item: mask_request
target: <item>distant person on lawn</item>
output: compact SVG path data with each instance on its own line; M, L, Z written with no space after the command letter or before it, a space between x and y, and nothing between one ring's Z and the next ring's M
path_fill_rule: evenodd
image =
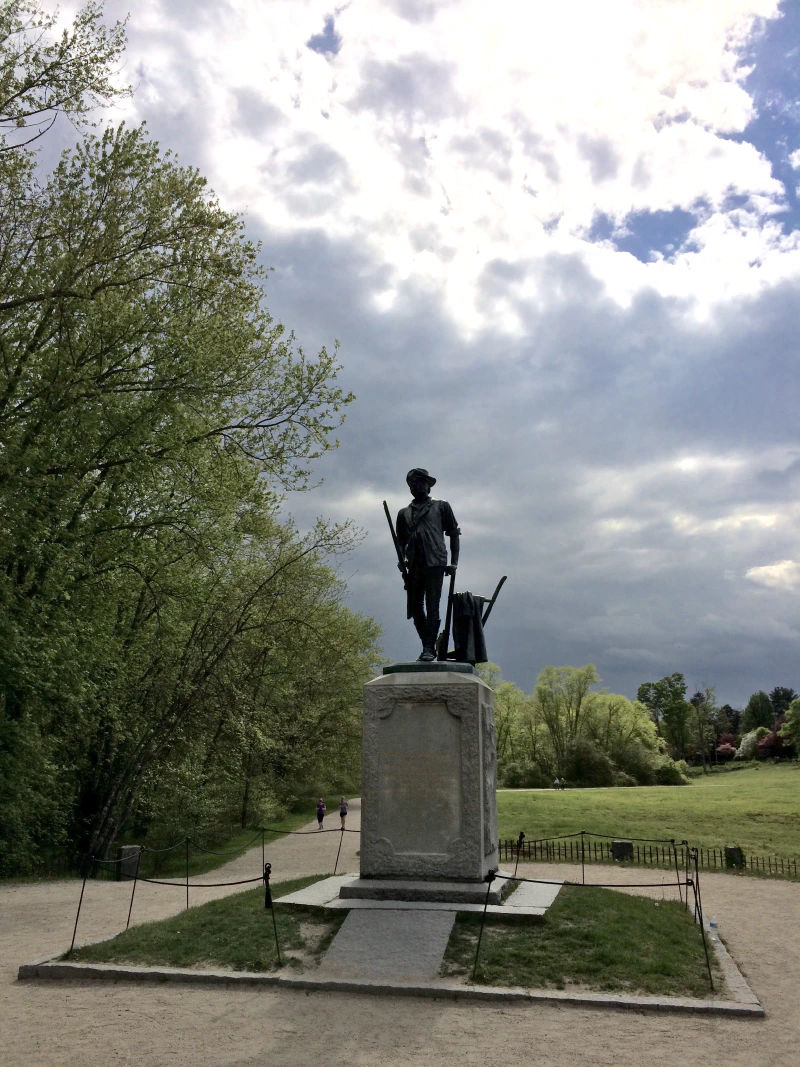
M340 800L339 811L341 822L341 829L344 830L346 817L348 813L348 803L343 795Z
M326 811L326 805L323 797L320 797L316 807L316 811L318 824L318 830L323 830L323 821Z
M561 783L557 777L554 781L553 786L556 790L557 789L561 788Z

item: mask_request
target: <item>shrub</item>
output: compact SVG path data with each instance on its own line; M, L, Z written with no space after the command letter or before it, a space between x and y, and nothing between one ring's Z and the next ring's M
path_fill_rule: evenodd
M590 741L579 739L571 744L567 757L567 780L577 785L598 787L613 786L615 782L615 768L610 758Z
M736 748L731 744L726 742L719 745L716 749L717 758L721 761L727 761L733 759L736 755Z
M655 774L653 762L654 756L653 752L642 745L629 745L621 748L614 749L611 754L613 761L620 772L634 779L634 784L645 785L651 785L655 783Z
M500 785L507 788L546 788L550 783L549 778L537 763L525 760L510 761L501 768L499 774Z
M752 760L758 758L757 746L759 741L771 731L764 727L760 727L750 731L743 736L735 756L739 760Z
M687 784L687 779L685 776L686 765L683 760L678 763L666 756L660 758L655 767L655 775L656 783L660 785L682 785Z
M634 776L622 770L616 770L614 777L614 783L616 786L631 787L640 784Z
M777 729L769 732L759 739L756 746L759 759L783 759L790 758L793 753L793 746L791 743L787 744L777 731Z

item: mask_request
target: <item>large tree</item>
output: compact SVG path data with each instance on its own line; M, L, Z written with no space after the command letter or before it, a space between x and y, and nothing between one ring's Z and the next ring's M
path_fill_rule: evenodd
M758 691L751 695L741 717L741 728L743 733L749 732L760 727L771 729L776 717L772 703L766 692Z
M99 134L85 133L48 178L39 181L30 143L60 110L80 119L112 93L111 69L122 47L122 29L103 30L98 5L88 4L59 42L48 41L49 23L32 3L16 1L3 6L0 41L0 212L0 762L0 850L23 853L50 839L104 852L134 814L151 819L178 789L185 799L226 780L246 813L254 782L276 784L323 759L322 746L354 732L350 718L356 687L370 674L377 628L349 613L325 558L352 545L354 532L322 523L303 537L280 517L282 490L307 487L310 461L336 445L333 435L351 398L337 386L337 357L324 349L309 360L264 306L264 271L238 217L222 209L197 171L180 166L140 129L106 126Z
M791 704L798 696L797 692L791 687L785 687L777 686L768 694L773 708L774 714L776 718L786 714Z
M655 682L648 682L640 685L637 694L638 700L648 708L659 731L670 746L676 759L683 759L692 741L693 729L693 707L686 699L687 686L683 675L676 672Z

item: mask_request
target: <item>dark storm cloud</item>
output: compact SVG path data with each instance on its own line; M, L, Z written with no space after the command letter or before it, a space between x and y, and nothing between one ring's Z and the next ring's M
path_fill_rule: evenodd
M439 476L438 491L452 502L465 535L459 578L476 592L490 592L502 572L511 575L492 624L490 652L510 677L529 689L544 664L596 662L607 685L633 696L640 681L683 669L692 684L718 684L724 699L742 702L753 688L793 673L797 645L791 618L743 576L745 569L791 555L791 542L776 534L767 548L743 532L741 542L722 541L713 524L726 523L737 507L785 500L798 466L681 470L664 458L785 444L797 396L780 385L795 360L791 326L800 310L800 291L789 285L730 309L713 324L694 325L680 302L645 293L626 310L618 308L576 255L487 270L487 291L516 284L529 270L544 273L554 298L528 314L525 338L515 341L488 334L464 343L436 292L402 285L391 311L379 313L369 295L386 287L385 271L363 251L316 234L296 243L267 234L268 259L278 268L270 285L270 307L298 330L308 349L341 338L345 384L360 396L341 434L342 448L318 466L327 481L316 493L290 501L304 522L317 513L353 514L370 534L346 567L353 606L375 616L386 629L386 650L397 658L415 654L379 501L386 496L393 510L404 502L403 475L410 465L425 465ZM312 307L303 292L311 290L321 298ZM371 494L365 506L356 501L359 490ZM689 515L690 532L675 520Z

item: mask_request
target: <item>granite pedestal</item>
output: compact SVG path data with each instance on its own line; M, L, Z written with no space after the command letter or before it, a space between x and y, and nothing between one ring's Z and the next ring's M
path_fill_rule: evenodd
M487 872L498 868L496 796L496 744L492 690L466 664L394 665L389 672L367 684L364 690L360 878L341 891L350 898L413 900L485 900ZM492 887L490 901L498 903L506 887L499 880Z

